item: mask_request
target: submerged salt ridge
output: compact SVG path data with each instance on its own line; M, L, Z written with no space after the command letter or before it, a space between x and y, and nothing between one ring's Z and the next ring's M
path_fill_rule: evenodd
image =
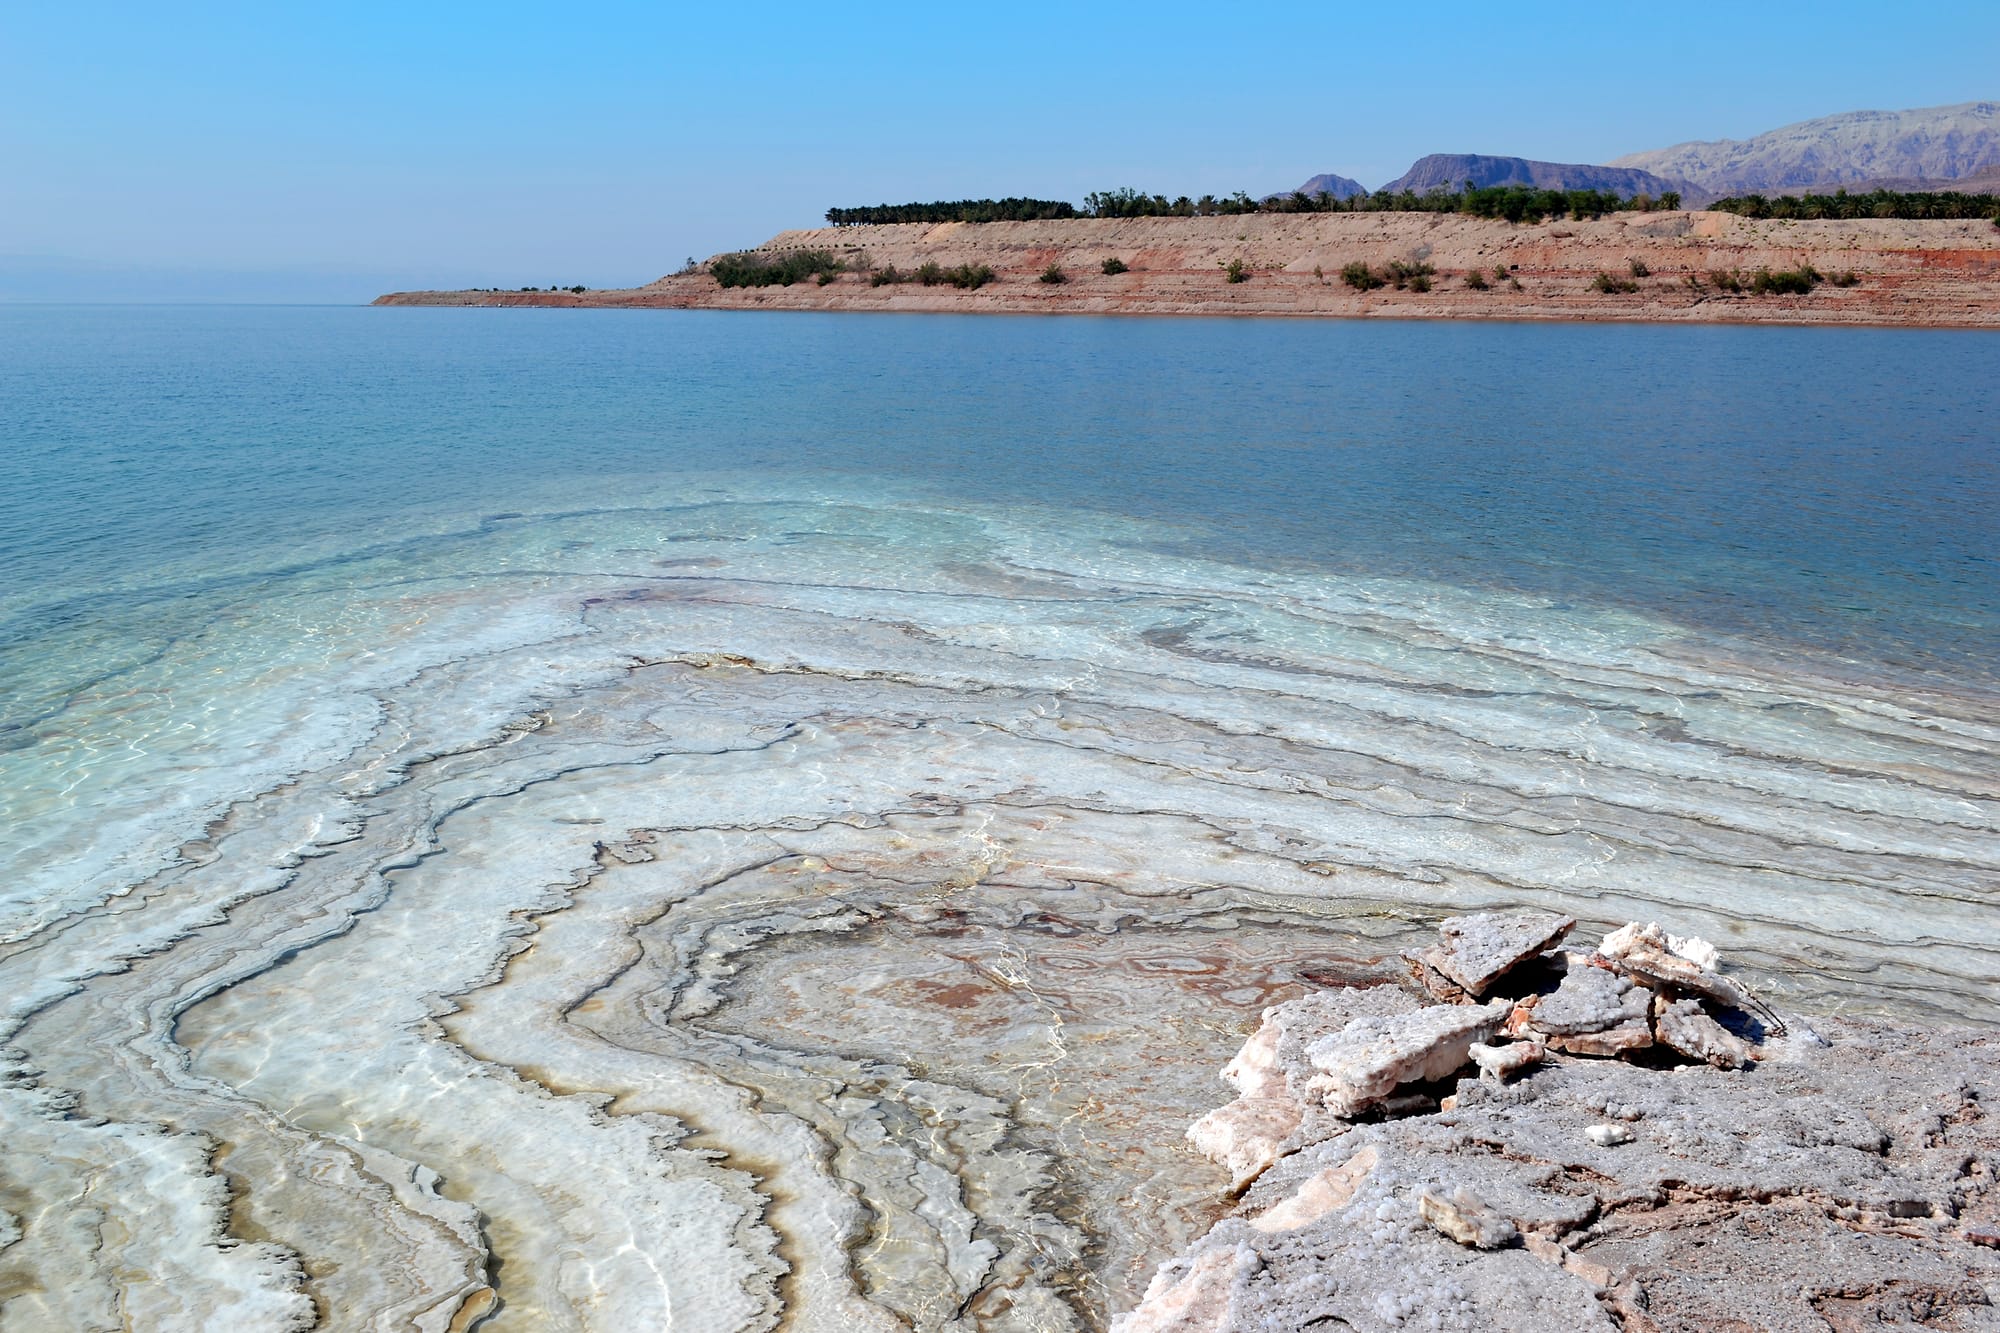
M1157 1262L1206 1230L1225 1177L1180 1146L1182 1128L1262 1007L1322 978L1358 976L1447 913L1526 904L1600 923L1660 917L1719 941L1750 983L1788 1006L1992 1020L2000 1011L1990 919L2000 853L2000 710L1991 698L1859 678L1849 664L1749 664L1659 622L1414 583L1304 576L1163 557L1143 526L824 496L518 519L463 543L285 579L68 702L33 745L7 753L11 867L0 906L0 994L7 995L0 1300L10 1322L431 1328L762 1328L789 1307L798 1327L1090 1328L1138 1297Z

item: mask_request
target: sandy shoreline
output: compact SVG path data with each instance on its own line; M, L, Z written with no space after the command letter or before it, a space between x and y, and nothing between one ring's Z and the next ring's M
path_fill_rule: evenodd
M830 284L724 289L705 273L672 275L642 287L573 292L420 291L385 294L377 305L418 305L1071 314L1202 315L2000 327L2000 229L1985 221L1757 221L1715 212L1620 214L1597 220L1521 225L1457 215L1407 214L1260 215L1186 219L1091 219L1009 223L869 226L786 231L754 249L768 255L825 248L851 265ZM1854 286L1823 283L1808 295L1732 295L1719 290L1711 274L1793 269L1809 264L1827 276L1853 273ZM874 286L868 272L892 266L907 273L924 263L990 265L996 279L975 291L907 282ZM1342 266L1358 261L1378 268L1397 260L1433 265L1432 290L1355 290L1339 280ZM1637 291L1596 291L1599 274L1637 285ZM1248 279L1230 283L1223 266L1241 260ZM1102 261L1116 257L1130 267L1124 274L1102 274ZM1064 271L1061 284L1039 280L1052 264ZM1465 283L1476 272L1489 286L1481 291Z

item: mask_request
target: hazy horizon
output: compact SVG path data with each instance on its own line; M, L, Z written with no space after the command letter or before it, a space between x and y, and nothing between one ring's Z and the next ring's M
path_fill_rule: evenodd
M1717 24L1660 26L1657 17L1567 4L1509 24L1468 3L1428 12L1420 35L1397 13L1331 13L1273 4L1220 19L1191 7L1096 6L1087 16L1045 5L998 15L893 7L843 26L799 5L761 11L756 22L619 5L564 22L521 6L436 8L417 15L373 4L322 15L219 6L188 13L103 5L16 12L7 23L0 114L0 300L365 300L390 287L641 284L697 257L818 221L828 205L1008 194L1069 198L1124 185L1169 193L1285 190L1322 171L1380 186L1426 152L1479 152L1588 163L1693 139L1739 138L1821 115L1990 99L2000 54L2000 10L1969 5L1934 5L1925 24L1868 25L1869 10L1849 5L1776 5Z

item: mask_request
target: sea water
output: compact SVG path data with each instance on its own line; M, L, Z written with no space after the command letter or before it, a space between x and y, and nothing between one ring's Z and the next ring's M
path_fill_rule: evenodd
M1444 913L1525 904L1571 912L1586 932L1636 917L1713 938L1748 984L1795 1008L1992 1021L2000 880L2000 381L1987 335L1927 331L705 313L159 307L0 309L0 1049L0 1311L65 1327L123 1316L252 1327L331 1326L736 1327L1095 1327L1219 1207L1219 1175L1178 1140L1260 1007L1324 978L1380 975Z

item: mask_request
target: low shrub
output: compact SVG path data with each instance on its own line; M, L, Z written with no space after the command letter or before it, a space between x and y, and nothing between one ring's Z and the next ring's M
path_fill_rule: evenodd
M1759 268L1751 280L1751 290L1758 295L1778 294L1795 295L1808 295L1822 279L1822 275L1810 265L1806 264L1797 269L1773 271L1767 268Z
M1361 261L1354 261L1343 266L1340 275L1343 283L1359 291L1373 290L1386 285L1386 280L1381 277L1367 264Z
M1850 288L1860 284L1861 278L1851 270L1829 276L1826 280L1832 285L1839 288Z
M773 256L745 252L723 255L712 262L710 272L722 287L757 287L773 285L788 286L807 278L835 274L844 270L844 265L827 250L808 250Z
M1635 278L1644 278L1650 276L1651 271L1648 265L1639 258L1634 257L1627 260L1631 274Z
M1731 294L1742 294L1745 285L1740 273L1735 270L1719 270L1708 273L1709 280L1718 290Z
M1039 282L1046 284L1061 284L1067 281L1066 274L1058 263L1052 262L1039 276Z
M1625 294L1636 293L1639 289L1638 284L1630 279L1620 279L1608 273L1600 271L1590 284L1591 290L1607 294Z
M1128 266L1122 259L1115 257L1109 257L1102 261L1101 269L1104 275L1117 275L1128 271Z
M870 276L870 284L874 287L903 283L909 280L909 275L902 272L892 264L875 272Z
M919 283L926 286L947 285L963 289L975 290L993 281L995 274L990 266L965 264L946 269L934 261L928 261L917 269L916 278Z
M1394 260L1387 265L1384 271L1386 278L1399 290L1412 286L1419 291L1428 291L1430 287L1429 279L1436 271L1433 265L1423 261L1413 262Z
M1225 264L1221 265L1224 269L1228 282L1233 284L1248 281L1249 274L1243 260L1239 258L1233 258Z
M1484 274L1478 270L1472 270L1465 275L1464 284L1467 288L1480 291L1490 290L1490 286Z

